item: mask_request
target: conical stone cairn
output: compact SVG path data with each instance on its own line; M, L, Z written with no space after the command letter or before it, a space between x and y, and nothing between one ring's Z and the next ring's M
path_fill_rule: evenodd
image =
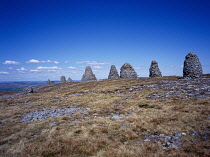
M137 78L137 74L134 69L129 63L126 63L121 67L120 72L120 78L127 79L136 79Z
M73 82L73 80L69 77L67 81L68 82Z
M195 53L191 52L189 52L186 56L185 58L183 70L183 77L189 79L198 78L202 77L203 72L201 63L200 62L198 57Z
M61 76L60 81L61 83L65 83L66 81L66 80L65 76Z
M109 73L108 79L119 79L119 75L117 70L115 66L116 65L112 65Z
M48 78L47 85L50 85L51 83L49 79Z
M94 75L90 66L87 66L85 70L85 72L82 77L81 81L84 82L89 81L93 81L97 80L95 75Z
M150 78L158 78L162 77L161 71L160 70L158 66L158 61L157 63L154 59L151 63L151 65L149 71L150 74L149 75Z

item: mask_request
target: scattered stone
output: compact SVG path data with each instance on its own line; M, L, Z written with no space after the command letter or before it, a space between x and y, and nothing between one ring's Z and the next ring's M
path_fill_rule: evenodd
M144 142L146 142L150 141L150 139L145 139Z
M56 125L58 123L54 122L50 122L49 125Z
M65 83L66 81L66 80L65 76L61 76L60 81L61 83Z
M108 79L119 79L120 78L117 70L115 66L116 65L112 65L109 73Z
M126 141L122 143L125 145L127 145L129 143Z
M69 77L67 81L68 82L73 82L73 80Z
M157 63L154 59L151 63L151 65L149 71L150 72L149 77L152 78L158 78L162 77L162 75L158 66L158 61Z
M80 80L83 82L89 81L93 81L97 80L95 76L92 71L91 67L89 66L87 66L85 70L85 74L84 72L82 79Z
M33 88L32 87L28 87L23 89L24 93L33 93Z
M137 74L134 69L129 63L126 63L121 67L120 72L120 78L127 79L136 79L137 78Z
M191 52L187 54L185 58L183 70L183 77L189 79L198 78L202 77L203 72L202 70L202 66L199 60L199 59L195 53Z
M81 108L63 108L61 109L57 109L49 110L39 111L33 112L26 114L24 118L20 121L25 122L26 122L38 120L43 119L47 119L51 117L54 118L58 116L70 116L78 111L81 113L87 113L87 111L85 109Z
M121 119L121 117L117 116L113 116L112 119Z

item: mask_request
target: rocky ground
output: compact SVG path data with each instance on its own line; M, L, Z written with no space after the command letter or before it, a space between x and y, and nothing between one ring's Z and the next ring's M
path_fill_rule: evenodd
M210 132L209 128L210 124L210 78L206 77L200 79L189 80L176 78L163 78L153 79L141 78L137 80L105 80L82 83L64 83L51 85L34 90L34 93L21 93L10 95L0 97L2 114L0 115L1 139L0 152L7 154L18 154L24 156L31 154L35 154L40 157L47 152L47 156L54 156L59 154L64 157L66 153L71 155L78 154L78 156L89 156L93 155L100 156L108 156L109 152L116 153L116 150L112 149L113 145L116 145L119 152L114 156L133 156L132 152L138 153L143 152L143 156L152 156L156 154L163 156L169 155L174 156L184 156L188 155L193 156L199 155L204 156L210 153L206 149L210 148L208 144L210 139ZM10 147L17 147L21 140L21 151ZM173 149L179 149L179 154L172 152ZM52 136L56 139L52 144L51 137ZM75 149L70 147L76 143ZM39 147L42 145L48 145L48 147ZM77 152L73 150L79 148ZM101 150L106 150L103 154ZM39 150L34 152L35 148Z

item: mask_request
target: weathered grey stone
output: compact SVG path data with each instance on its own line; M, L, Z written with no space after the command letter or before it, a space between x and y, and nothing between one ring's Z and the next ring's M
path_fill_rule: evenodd
M47 85L50 85L51 83L49 79L48 80Z
M149 75L150 78L157 78L162 77L161 71L160 70L158 66L158 61L157 63L154 59L151 63L151 65L149 71L150 74Z
M127 79L136 79L137 78L137 74L134 69L129 63L126 63L121 67L120 72L120 78Z
M81 81L84 82L89 81L93 81L97 80L95 75L94 75L90 66L87 66L85 70L85 72L82 77Z
M115 66L116 65L112 65L109 73L108 79L119 79L119 75L117 70Z
M23 89L24 93L33 93L33 88L32 87L28 87Z
M61 83L65 83L66 81L66 80L65 76L61 76L60 81Z
M73 82L73 80L69 77L67 81L68 82Z
M202 70L202 66L199 60L199 59L195 53L191 52L189 52L186 56L185 58L183 70L183 77L189 79L194 78L198 78L202 77L203 72Z

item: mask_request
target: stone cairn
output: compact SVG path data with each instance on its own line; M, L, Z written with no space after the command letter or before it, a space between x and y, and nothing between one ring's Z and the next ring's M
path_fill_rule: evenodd
M73 80L69 77L67 81L68 82L73 82Z
M66 80L65 76L61 76L60 81L61 83L65 83L66 81Z
M49 79L48 80L47 85L50 85L51 83Z
M158 61L157 63L154 59L151 63L151 65L149 71L150 74L149 75L150 78L158 78L162 77L161 71L160 70L158 66Z
M33 93L33 88L31 87L26 87L28 88L24 88L23 91L25 93Z
M126 63L121 67L120 72L120 78L127 79L136 79L137 78L137 74L134 69L129 63Z
M199 59L195 53L191 52L189 52L186 56L185 58L183 70L183 78L190 79L194 78L198 78L202 77L202 72L203 74L202 67L202 66L199 60Z
M115 66L116 65L112 65L109 73L108 79L119 79L119 75L117 70Z
M81 81L84 82L89 81L93 81L97 80L95 75L94 75L90 66L87 66L85 70L85 72L82 77Z

